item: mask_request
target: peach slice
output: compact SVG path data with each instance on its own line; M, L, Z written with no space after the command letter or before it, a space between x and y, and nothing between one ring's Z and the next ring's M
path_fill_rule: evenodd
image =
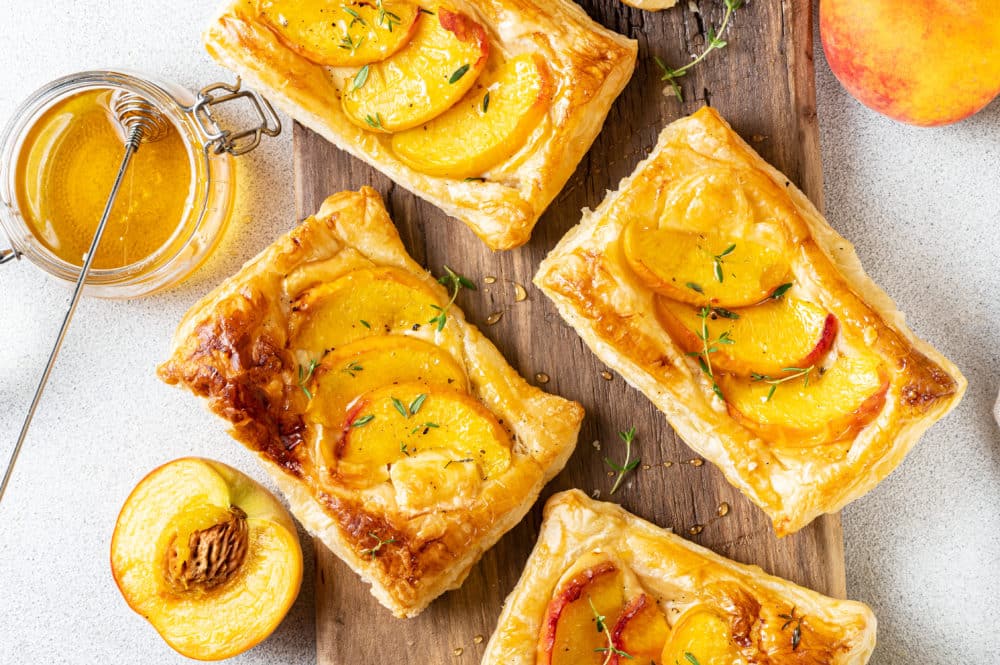
M604 631L610 630L618 620L625 604L624 587L624 573L612 562L606 560L584 569L558 585L544 616L537 651L536 665L602 665L607 657L606 652L600 651L608 646L607 635L597 629L597 616L604 616Z
M394 132L412 128L440 115L461 99L473 86L486 64L489 46L485 29L467 16L439 6L434 14L418 22L416 32L407 46L385 61L364 66L345 80L342 92L342 108L352 122L365 129Z
M647 287L670 298L691 304L736 307L752 305L763 301L778 287L789 280L790 266L779 252L757 243L713 234L694 233L651 227L640 219L626 227L623 237L623 249L629 265Z
M863 428L877 415L884 405L889 384L888 376L880 359L869 352L855 355L840 355L827 370L815 367L786 372L776 376L737 377L721 374L717 378L731 414L746 426L774 444L792 447L834 442Z
M685 351L692 354L703 352L704 344L701 335L706 332L709 345L718 349L710 356L714 367L745 375L754 374L781 375L786 367L806 368L819 362L830 350L836 338L838 326L836 316L809 302L785 296L753 307L731 310L710 308L703 320L706 330L702 330L704 308L676 302L662 297L656 298L656 312L662 325ZM729 344L714 343L723 336L733 342Z
M630 600L612 629L612 638L615 648L629 655L629 659L614 653L608 665L623 665L628 662L645 663L659 663L663 649L669 635L670 630L662 612L654 599L645 594L641 594Z
M334 456L337 460L335 473L342 478L371 484L388 480L390 466L399 460L426 452L439 452L448 456L448 460L442 467L458 464L471 464L477 467L482 477L491 478L504 471L511 462L511 442L509 436L491 412L472 396L458 390L416 382L385 386L365 394L353 406L345 423L342 438L337 442Z
M463 391L467 390L467 379L464 370L448 352L435 345L417 338L400 335L387 335L363 338L328 353L314 372L310 390L312 396L307 412L312 419L325 425L339 427L344 423L350 405L362 394L386 385L409 382L448 387Z
M360 0L352 2L337 0L260 0L258 7L261 18L278 36L287 47L313 62L329 66L357 66L383 60L403 48L410 40L415 32L420 14L418 6L410 2L384 0L380 2Z
M282 620L298 594L302 573L302 556L296 529L287 511L266 489L240 472L224 464L200 458L182 458L159 467L141 481L126 500L117 521L111 543L111 565L114 578L128 605L149 621L169 645L184 656L205 660L228 658L249 649L267 637Z
M290 325L293 349L304 350L313 358L318 358L328 351L365 337L384 334L424 326L435 314L434 306L443 306L431 286L407 271L392 267L354 269L334 280L308 290L293 301Z
M479 175L511 156L524 144L548 108L552 92L551 76L541 57L536 54L524 54L485 71L473 90L452 108L421 126L393 135L392 148L402 161L421 173L458 179Z
M658 662L665 665L698 663L698 665L746 665L747 661L741 654L738 645L734 643L730 624L726 619L715 612L697 607L689 610L682 615L675 624Z

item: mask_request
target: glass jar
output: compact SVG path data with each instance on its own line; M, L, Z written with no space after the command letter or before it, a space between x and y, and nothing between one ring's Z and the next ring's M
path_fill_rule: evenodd
M147 256L128 265L109 269L92 268L87 276L86 294L112 298L128 298L146 295L174 286L200 266L216 246L229 222L234 196L234 156L248 152L258 145L262 135L276 136L280 131L280 122L269 104L253 91L240 89L239 81L234 85L214 84L195 94L184 88L148 75L122 71L87 71L53 81L33 94L18 108L0 140L0 225L10 241L11 249L0 253L0 262L23 256L49 274L68 283L76 282L81 268L57 256L38 238L25 218L17 192L19 161L33 127L51 107L75 95L92 90L119 90L141 96L171 122L183 141L190 161L191 186L186 211L176 220L164 220L175 227L168 240ZM258 126L236 132L220 128L212 114L212 106L235 99L248 99L257 114ZM113 183L107 182L108 194Z

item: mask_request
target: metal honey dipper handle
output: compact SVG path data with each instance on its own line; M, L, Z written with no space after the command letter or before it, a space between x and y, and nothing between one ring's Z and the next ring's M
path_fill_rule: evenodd
M140 96L132 93L119 92L111 99L112 110L118 122L125 131L124 153L119 170L75 285L70 301L55 342L27 413L0 485L0 502L2 500L34 415L76 309L123 179L132 158L143 143L153 142L164 138L169 130L169 122L157 108Z

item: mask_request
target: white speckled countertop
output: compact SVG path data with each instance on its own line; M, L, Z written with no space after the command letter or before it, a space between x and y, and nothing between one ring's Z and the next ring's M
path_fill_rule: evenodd
M855 245L866 268L908 314L911 326L958 364L971 383L963 404L944 422L934 427L892 476L844 512L849 596L871 604L880 621L874 665L1000 663L1000 434L990 412L1000 381L1000 197L1000 101L958 126L929 130L898 125L863 108L841 89L818 52L817 75L828 218ZM241 162L237 221L221 251L181 288L152 298L129 302L86 300L80 306L5 502L0 507L0 663L183 663L121 599L109 574L108 543L117 512L134 483L155 466L179 456L208 454L263 478L250 454L230 443L221 423L182 391L163 386L153 374L178 320L191 303L290 226L293 219L290 131ZM0 35L0 121L5 122L21 99L50 79L83 69L117 66L149 71L192 88L231 76L211 63L199 46L199 29L214 10L215 0L6 0ZM0 268L0 458L6 461L69 293L24 261ZM303 594L271 639L237 659L240 663L314 663L312 561L307 561Z

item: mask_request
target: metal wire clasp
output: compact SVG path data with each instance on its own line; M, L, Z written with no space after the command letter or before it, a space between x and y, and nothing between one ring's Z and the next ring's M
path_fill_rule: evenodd
M263 135L274 137L281 132L281 122L273 108L268 101L252 89L241 89L241 81L238 77L235 84L217 83L207 86L199 91L195 103L185 110L191 113L205 137L209 146L217 153L227 152L234 156L246 154L258 146ZM247 99L256 115L257 125L237 132L220 128L212 112L212 107L237 99Z

